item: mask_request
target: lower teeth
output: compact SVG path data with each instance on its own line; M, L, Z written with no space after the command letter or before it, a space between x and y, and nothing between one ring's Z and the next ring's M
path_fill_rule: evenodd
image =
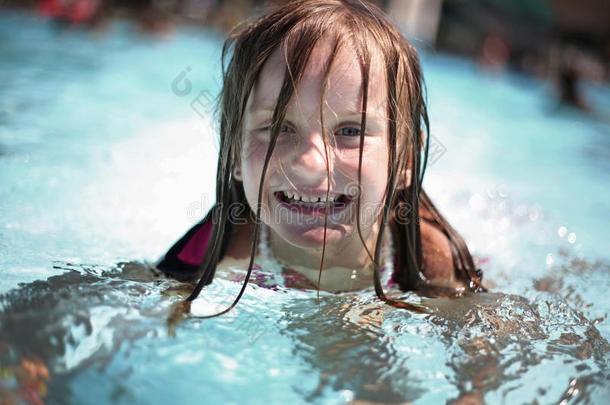
M295 204L311 206L316 207L316 206L320 206L324 207L326 204L326 202L304 202L300 200L292 200L292 199L288 201L292 204Z

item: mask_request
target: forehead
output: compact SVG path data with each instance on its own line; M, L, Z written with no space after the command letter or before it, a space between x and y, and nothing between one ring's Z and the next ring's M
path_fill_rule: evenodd
M362 88L363 83L361 67L355 49L350 44L345 44L338 49L329 74L325 100L328 106L357 111L361 110ZM319 104L322 96L322 87L327 67L334 45L333 41L326 39L321 39L313 50L300 82L295 90L293 98L300 104L310 102ZM262 68L250 98L250 108L268 110L273 110L281 88L286 68L285 51L280 47L273 52ZM375 62L374 52L369 76L368 97L368 111L377 110L382 111L385 104L386 94L385 79L380 64Z

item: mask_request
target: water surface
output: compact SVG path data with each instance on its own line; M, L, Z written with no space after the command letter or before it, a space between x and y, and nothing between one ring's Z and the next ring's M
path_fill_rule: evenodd
M369 291L336 295L249 287L236 310L223 317L204 321L192 318L169 328L167 320L171 307L188 293L188 286L154 275L149 267L179 235L205 214L213 199L216 146L209 102L218 89L220 34L183 27L172 39L153 39L134 32L128 24L117 24L106 35L60 30L29 15L4 11L0 16L0 76L0 121L0 369L0 394L19 403L191 403L348 403L362 401L385 403L442 403L452 401L498 403L605 403L609 400L607 293L610 284L606 226L609 215L610 130L604 119L554 108L548 83L509 74L495 75L479 71L471 62L434 54L422 56L428 86L434 148L425 184L429 193L466 240L483 265L492 292L456 300L422 298L408 292L402 298L428 306L432 314L415 314L386 307ZM213 310L239 287L233 282L218 279L193 306L194 315ZM587 86L603 118L610 106L608 87ZM191 87L172 84L185 71Z

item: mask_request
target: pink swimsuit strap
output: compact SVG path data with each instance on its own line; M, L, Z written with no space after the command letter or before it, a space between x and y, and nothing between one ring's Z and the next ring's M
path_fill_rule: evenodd
M212 221L208 219L190 239L178 255L179 260L187 264L198 266L202 261L211 235L212 227Z

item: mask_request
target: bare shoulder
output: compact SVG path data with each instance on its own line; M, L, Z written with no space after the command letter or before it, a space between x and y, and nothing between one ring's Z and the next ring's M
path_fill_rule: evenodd
M420 222L420 228L422 247L422 251L424 266L424 273L427 278L431 280L446 281L456 281L455 270L450 246L448 238L431 219L428 212L420 208L420 216L422 219Z
M247 220L243 223L235 224L233 228L233 233L225 256L234 259L245 259L250 257L254 229L254 225L251 220Z

